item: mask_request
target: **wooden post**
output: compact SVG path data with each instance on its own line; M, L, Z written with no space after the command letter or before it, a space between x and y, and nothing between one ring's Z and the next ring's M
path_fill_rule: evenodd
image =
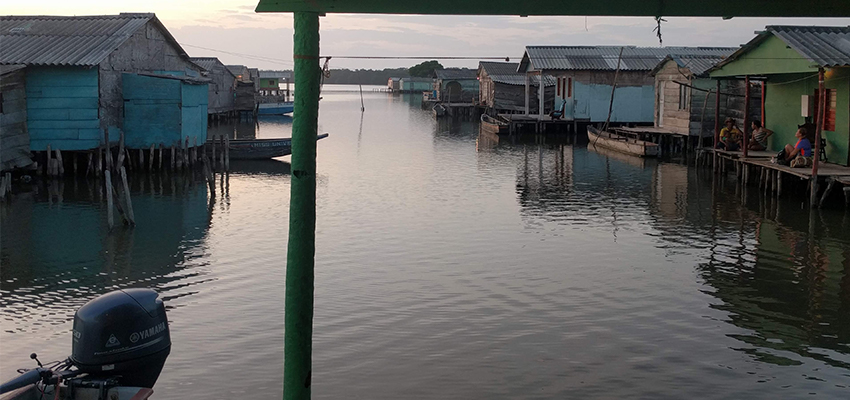
M183 152L182 150L184 166L187 168L189 168L191 164L189 154L189 139L190 138L186 137L182 144L183 146Z
M117 164L116 163L118 169L119 168L123 167L123 163L126 157L125 140L125 138L123 130L120 134L119 141L118 159Z
M198 148L197 141L197 137L193 137L192 156L192 162L195 163L198 161L198 151L197 153Z
M92 170L94 169L93 160L93 153L92 151L88 151L87 158L87 166L85 176L87 177Z
M761 81L761 109L760 111L761 123L763 127L766 126L766 116L765 105L766 99L765 101L766 95L766 79Z
M750 94L750 82L749 75L745 75L745 103L744 107L743 130L742 132L743 136L743 156L744 158L748 157L748 151L749 139L748 134L750 121L749 123Z
M528 72L526 72L525 75L525 103L524 113L526 116L530 114L530 76Z
M720 94L721 96L720 89L720 81L719 78L716 82L716 92L717 94L715 100L715 129L714 138L713 149L716 149L719 142L719 136L721 128L720 121Z
M292 168L289 231L286 272L284 350L284 400L309 400L311 395L312 355L312 337L314 286L316 207L316 143L320 79L319 56L319 14L311 12L294 12L294 75L299 94L295 99L295 108L292 132Z
M74 152L73 155L73 175L76 176L77 176L78 170L79 156L79 152Z
M216 139L213 135L212 143L211 141L212 153L212 164L211 166L213 170L215 169L216 165L217 158L216 157Z
M161 171L162 171L163 165L163 153L164 147L163 143L160 143L159 146L158 156L159 156L158 170Z
M225 145L224 150L225 160L225 164L224 169L229 172L229 136L225 136Z
M97 150L96 171L95 171L97 176L99 177L102 175L103 171L103 151L102 146L99 146Z
M611 95L609 103L609 108L603 131L607 131L609 127L611 115L613 110L613 104L618 77L620 69L621 62L623 50L623 47L621 47L619 52L617 66L615 71L614 80L612 86ZM542 88L542 74L541 76L541 90ZM542 107L542 100L541 105ZM541 112L542 115L542 109Z
M210 161L204 153L203 158L203 168L206 179L209 187L210 193L210 198L215 198L215 180L213 175L211 169Z
M113 194L112 190L111 173L109 169L104 170L105 178L104 183L106 187L107 209L107 220L110 230L114 227L113 206L112 194Z
M776 190L777 198L781 196L782 192L782 186L783 180L782 178L783 176L781 172L777 172L776 183Z
M64 174L64 164L61 152L58 148L55 151L56 156L56 160L57 172L59 176L63 176Z
M54 176L53 172L52 153L51 145L48 144L46 148L46 156L45 171L48 176Z
M138 150L138 162L139 170L142 171L145 169L144 155L144 151L141 147Z
M171 170L174 171L176 167L175 162L175 147L172 143L172 145L170 149L170 155L171 155L170 159L171 163L170 161Z
M127 206L126 214L129 220L131 226L135 226L135 221L133 208L131 199L130 192L125 169L121 166L120 172L123 189L126 208Z
M104 129L104 137L105 151L106 149L105 155L107 158L105 159L106 163L106 168L110 170L112 170L113 164L112 160L110 143L109 137L109 133L108 129Z
M820 147L820 143L821 133L823 128L825 115L825 99L826 99L824 87L824 68L819 66L818 73L818 107L817 124L815 136L814 150L811 182L810 207L815 208L817 204L817 188L818 170Z
M155 145L151 144L149 151L149 168L148 166L149 171L153 171L154 169L155 149Z
M223 170L225 166L225 161L224 163L225 157L225 146L224 137L223 135L219 137L219 142L221 150L220 153L220 166L222 170Z

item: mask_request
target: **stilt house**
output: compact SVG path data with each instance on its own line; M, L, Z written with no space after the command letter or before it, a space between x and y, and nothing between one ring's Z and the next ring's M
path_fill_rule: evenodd
M211 80L208 86L209 93L208 100L208 114L227 114L235 111L235 93L237 80L237 76L232 73L229 68L222 63L218 58L212 57L194 57L190 59L202 69L201 75Z
M823 70L826 96L823 135L827 161L843 165L850 164L850 27L804 26L768 26L757 36L710 71L711 78L723 80L760 79L764 82L764 110L762 122L775 133L768 141L769 149L779 151L785 144L797 142L794 136L798 126L807 123L815 124L819 106L818 79L819 70Z
M654 126L674 133L704 138L704 144L710 144L708 139L713 138L715 126L716 81L711 79L707 71L726 57L717 55L687 56L667 55L650 73L655 79L655 105ZM728 80L721 84L720 112L721 120L730 117L736 119L739 128L743 126L744 106L744 81ZM759 118L761 110L761 84L754 81L750 88L750 120Z
M480 62L477 72L479 81L479 94L480 104L498 113L523 113L525 108L525 88L526 74L517 72L520 63L498 62ZM554 104L556 80L553 76L543 75L545 91L544 104ZM535 76L530 83L530 98L538 98L539 76ZM533 101L530 105L530 114L538 114L539 103Z
M517 71L530 75L551 75L557 78L554 109L564 109L564 119L591 122L602 122L607 120L613 87L616 86L610 122L651 124L654 120L655 96L655 80L649 73L667 55L688 56L721 56L731 53L735 49L710 47L648 47L622 46L527 46ZM526 95L528 102L537 100L544 111L554 107L546 104L544 98L533 99L530 94Z
M136 104L155 107L161 93L147 91L149 99L139 98L139 93L125 93L124 78L129 75L147 74L154 84L164 83L167 76L199 77L201 72L154 14L123 13L118 15L86 16L0 16L0 65L25 64L26 122L31 151L44 151L48 145L57 150L86 150L96 148L103 143L106 131L111 142L117 141L121 130L125 128L125 102L131 98L137 100ZM187 133L201 142L206 140L206 104L202 114L183 114L179 120L200 128ZM147 131L137 131L138 137L127 137L127 142L144 148L160 144L168 146L184 140L185 136L168 137L164 143L149 137ZM190 85L200 85L206 94L207 88L203 81L195 80ZM193 124L196 117L203 124Z

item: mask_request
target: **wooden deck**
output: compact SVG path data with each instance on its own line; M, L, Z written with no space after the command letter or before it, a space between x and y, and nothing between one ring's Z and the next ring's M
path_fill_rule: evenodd
M799 177L803 179L809 179L813 176L811 167L801 168L792 168L788 166L773 163L769 160L744 159L743 163L771 169L779 171ZM837 179L842 183L846 182L850 183L850 167L843 166L829 163L820 163L818 169L818 175L819 179L828 179L833 178Z
M733 160L738 160L743 159L743 151L731 151L716 149L709 149L709 151L712 151L721 157ZM769 151L758 151L750 150L748 152L746 160L753 159L769 159L777 154L777 152Z

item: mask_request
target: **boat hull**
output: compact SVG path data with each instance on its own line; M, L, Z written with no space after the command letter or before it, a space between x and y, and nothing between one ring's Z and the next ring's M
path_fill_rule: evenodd
M481 114L481 125L482 129L488 132L498 134L504 134L508 132L509 128L507 124L500 121L493 117L491 117L486 114Z
M589 125L587 129L589 142L589 146L601 147L627 154L642 157L654 157L658 156L658 145L654 143L648 142L642 140L630 138L605 131L601 131Z
M294 102L282 102L280 103L266 103L258 105L258 115L282 115L292 113L294 110Z
M263 139L231 140L229 143L229 156L231 160L261 160L290 155L291 151L292 142L291 138L282 138L280 139ZM317 135L317 140L327 137L328 134Z

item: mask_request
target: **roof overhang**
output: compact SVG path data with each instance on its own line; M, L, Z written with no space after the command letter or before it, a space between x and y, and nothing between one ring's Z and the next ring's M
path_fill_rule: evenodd
M431 14L454 15L505 15L528 16L536 15L615 16L649 16L746 17L850 17L850 3L846 0L753 0L749 1L721 0L682 0L678 1L652 0L637 1L633 0L600 0L592 1L558 0L522 1L510 0L437 0L413 2L393 0L260 0L256 8L256 12L313 12L322 14L333 13L378 14Z

